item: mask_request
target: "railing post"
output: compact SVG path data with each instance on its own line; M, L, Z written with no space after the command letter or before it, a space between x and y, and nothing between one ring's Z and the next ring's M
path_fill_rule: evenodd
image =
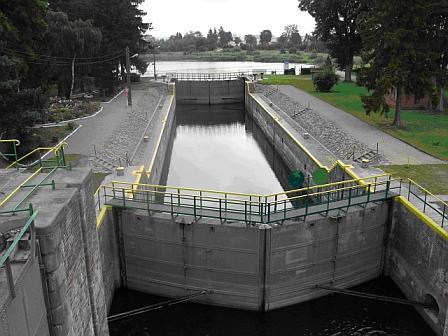
M16 294L15 292L15 288L12 270L11 267L10 258L9 255L5 262L6 269L6 273L8 285L11 297L14 298L15 298Z
M270 223L270 207L271 203L267 203L267 208L268 212L267 210L268 219L268 223Z
M442 221L441 225L443 229L443 227L446 213L446 204L444 204L443 208Z
M409 180L409 181L408 196L407 198L409 202L410 199L411 189L411 180Z
M285 198L284 203L284 220L286 220L287 213L286 215L287 212L286 209L286 202L287 202Z
M173 217L173 195L174 194L170 193L171 208L171 214Z
M426 210L427 198L427 193L425 190L425 196L424 201L423 212L424 214Z
M390 188L390 184L391 182L389 179L386 183L386 190L385 199L389 198L388 197L389 192Z
M194 202L193 207L194 205L194 216L196 220L196 197L194 194L193 198Z
M349 194L348 205L347 210L351 205L352 192L352 188L350 186L349 190Z
M244 210L245 214L245 222L247 222L247 201L245 201L245 212Z
M122 192L123 204L124 209L126 207L125 194L125 188L122 188Z
M219 198L219 215L221 223L222 221L222 205L221 207L222 200L223 199Z
M371 184L369 184L368 187L367 200L366 204L370 202L371 187Z
M275 199L274 212L277 212L277 205L278 195L275 195Z
M177 190L178 196L178 205L180 208L181 203L180 202L180 189Z

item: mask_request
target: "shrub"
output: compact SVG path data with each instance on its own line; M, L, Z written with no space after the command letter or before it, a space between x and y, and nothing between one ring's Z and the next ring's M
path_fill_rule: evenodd
M313 78L314 87L316 88L316 91L325 92L330 92L333 87L339 80L339 78L334 71L335 70L331 67L326 67L320 72L314 75Z
M297 49L293 47L291 49L290 47L288 51L289 53L290 54L296 54L297 53Z
M315 52L314 52L310 54L309 57L311 59L316 59L318 56L319 55Z

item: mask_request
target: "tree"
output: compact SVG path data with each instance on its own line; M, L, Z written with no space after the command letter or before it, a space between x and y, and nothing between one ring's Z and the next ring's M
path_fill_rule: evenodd
M396 94L395 114L393 125L401 128L401 104L403 95L413 94L417 99L432 91L432 82L434 61L431 49L432 42L428 37L428 17L430 4L425 0L415 0L411 2L404 0L377 0L369 9L368 15L363 19L362 34L364 42L363 62L369 65L363 69L362 77L364 83L370 91L370 95L362 96L362 100L367 114L378 111L386 114L389 109L384 96L393 90Z
M210 29L208 32L206 40L207 42L207 46L210 51L217 49L218 45L218 34L215 27L215 29L214 30Z
M428 9L429 18L429 31L431 43L431 49L434 53L435 60L434 65L435 69L436 89L439 102L437 108L440 112L444 112L444 92L447 85L448 49L448 2L445 0L432 0Z
M251 51L255 51L257 47L257 40L255 36L253 35L245 35L245 42L247 50Z
M222 25L219 29L218 33L219 39L219 44L218 42L219 47L224 48L228 47L229 43L233 40L233 37L231 32L227 32L223 29Z
M75 78L75 64L77 57L85 60L96 55L99 50L102 36L98 28L94 28L91 21L84 21L80 19L73 21L69 21L67 14L60 12L55 12L49 11L47 15L48 31L46 35L48 49L51 55L60 59L56 61L50 60L50 65L53 65L55 74L58 78L58 83L59 95L70 99L73 93ZM71 59L71 65L66 65L61 64L68 61L61 61L62 58Z
M299 8L303 11L307 11L316 21L315 35L326 43L331 55L336 61L340 69L345 70L345 81L350 83L354 56L360 53L362 46L362 41L357 19L367 11L366 1L360 0L299 0Z
M18 137L29 129L34 122L36 115L45 104L44 90L39 87L45 87L47 83L47 78L45 66L45 62L39 59L39 55L44 44L43 37L45 30L45 14L47 2L42 0L23 0L19 2L13 1L3 1L0 10L0 104L0 137Z
M273 38L272 32L269 30L263 30L260 34L260 44L264 45L268 45L272 40L272 36Z
M330 57L328 57L322 71L314 75L313 79L313 83L315 87L316 91L325 92L330 92L333 86L337 83L339 79L336 73L335 73L333 65Z

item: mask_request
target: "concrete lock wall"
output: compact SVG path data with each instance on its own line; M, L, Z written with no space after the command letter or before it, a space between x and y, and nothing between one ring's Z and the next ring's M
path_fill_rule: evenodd
M102 268L96 224L96 220L90 172L85 169L73 169L72 171L59 173L56 179L56 190L42 195L40 189L37 195L39 198L32 203L41 210L36 220L36 231L40 246L48 290L49 306L49 312L52 323L51 327L53 335L57 336L74 335L108 335L107 310L104 293Z
M420 314L438 335L448 336L447 310L448 304L448 241L440 235L415 213L399 201L395 200L393 218L388 241L385 273L391 277L409 299L434 304L434 309L417 308Z
M47 318L47 311L44 299L41 275L40 272L38 258L30 256L23 269L20 277L15 284L15 298L9 297L4 306L0 308L0 335L9 336L27 335L32 336L50 336ZM1 290L2 295L8 291L6 280L6 272L4 268L0 272L0 279L2 279Z
M275 147L276 150L284 160L288 167L292 170L300 169L302 171L310 175L319 167L317 163L301 148L300 148L282 128L277 125L277 123L257 101L249 94L245 97L246 103L246 110L257 123L265 134L266 138L268 138Z
M239 79L235 80L215 81L176 81L176 98L178 103L185 104L220 104L244 102L245 91L244 90L245 83L243 79Z
M388 205L370 206L365 209L350 210L347 216L336 218L311 217L305 222L291 222L281 226L246 227L246 225L222 225L215 221L207 219L192 223L192 218L179 216L175 221L168 215L159 214L150 216L144 211L116 210L115 225L119 226L120 235L123 282L128 288L144 292L171 297L180 297L204 289L210 290L211 294L199 299L203 303L250 310L270 310L305 301L329 293L314 289L316 284L330 284L343 288L356 285L381 275L384 234L387 221Z

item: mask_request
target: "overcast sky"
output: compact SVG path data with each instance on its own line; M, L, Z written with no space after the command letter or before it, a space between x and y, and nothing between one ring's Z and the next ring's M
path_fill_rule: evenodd
M148 14L147 21L152 22L154 28L150 33L157 37L168 37L178 32L184 33L191 30L206 33L210 27L216 27L223 26L225 30L241 36L248 34L258 34L265 29L270 29L274 36L280 36L284 26L290 24L297 24L302 35L312 32L314 28L314 19L307 13L302 12L297 8L298 0L146 0L142 7Z

